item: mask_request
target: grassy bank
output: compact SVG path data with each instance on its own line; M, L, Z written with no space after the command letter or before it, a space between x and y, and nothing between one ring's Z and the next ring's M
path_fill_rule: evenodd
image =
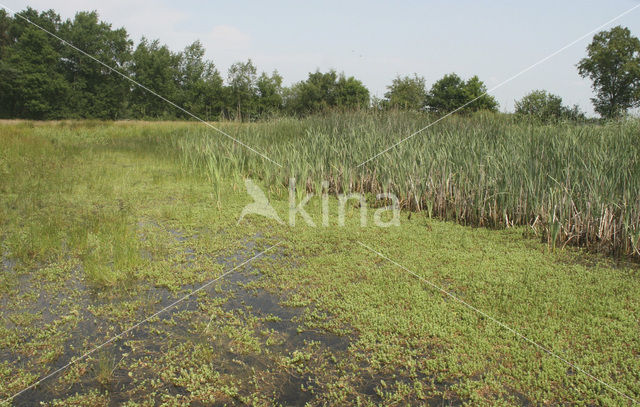
M310 227L300 220L292 228L252 214L236 224L243 207L253 200L244 191L243 176L250 176L265 185L274 208L284 220L288 204L283 182L288 173L248 155L194 124L95 123L11 124L0 126L0 214L2 258L0 280L0 401L169 304L276 243L282 243L271 255L252 261L205 290L6 404L90 405L219 404L403 405L420 403L430 405L627 405L628 400L457 302L357 243L364 243L513 328L633 398L640 397L639 281L638 266L573 248L553 251L526 226L497 230L471 227L437 219L456 216L437 212L436 205L419 213L402 212L400 228L360 227L360 209L349 204L344 227L336 227L337 200L329 200L331 228ZM327 155L325 176L331 180L332 162L347 168L347 140L358 138L357 127L340 126L330 118L245 125L224 125L229 134L257 142L271 158L290 164L287 152L313 163L311 151L324 152L318 136L338 125L332 136L335 157ZM596 128L531 126L531 134L555 140L561 132L581 132L595 138ZM400 117L355 117L365 126L400 125ZM453 144L452 134L434 132L431 140L448 160L469 150L463 145L451 153L433 138L438 134ZM315 197L306 208L317 224L321 224L321 201ZM504 148L498 140L477 149ZM620 164L620 182L631 172ZM308 188L314 188L315 174L310 170ZM472 123L456 118L450 126ZM613 137L622 130L602 129ZM604 176L594 190L607 186ZM496 125L478 116L479 124ZM337 189L349 186L333 181Z

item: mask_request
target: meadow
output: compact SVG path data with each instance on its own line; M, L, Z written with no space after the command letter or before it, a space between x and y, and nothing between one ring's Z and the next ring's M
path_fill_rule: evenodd
M363 166L357 165L433 120L422 113L340 113L257 123L216 123L222 130L282 164L281 168L197 123L161 122L3 122L0 131L0 405L100 406L105 405L434 405L629 405L640 397L640 276L637 262L640 122L596 124L518 122L509 116L486 114L452 117ZM320 190L322 181L329 180L332 194L358 190L370 197L387 190L399 195L403 209L399 228L360 227L360 209L349 204L345 226L311 227L300 221L293 228L253 214L237 223L241 211L250 201L243 182L248 177L263 187L276 211L284 218L288 205L288 178L298 179L299 195ZM610 385L614 391L434 289L416 275L447 290ZM213 284L97 350L97 346L213 280ZM306 209L320 225L322 205L314 198ZM416 274L411 274L358 244L363 242ZM60 372L22 393L25 388L63 367ZM337 199L330 198L330 213L336 213Z

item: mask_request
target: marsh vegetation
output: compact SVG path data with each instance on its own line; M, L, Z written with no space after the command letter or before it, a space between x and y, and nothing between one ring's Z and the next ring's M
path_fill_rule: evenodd
M0 212L2 259L0 278L0 398L6 399L279 241L277 250L250 263L11 400L6 405L82 405L343 404L514 405L544 403L625 404L626 399L455 302L356 243L362 240L419 275L452 292L628 395L640 395L638 322L640 287L631 238L637 221L637 121L601 126L522 124L497 115L458 116L357 169L357 164L430 119L422 114L391 114L342 114L250 124L220 123L220 128L282 163L283 170L191 123L5 122L0 129ZM400 195L404 209L400 228L360 227L358 207L348 205L345 227L284 226L257 215L236 221L248 199L242 180L248 176L263 186L277 212L287 210L287 177L293 175L312 192L322 180L330 180L332 193L353 190L371 194L389 189ZM321 219L321 201L312 199L306 210L316 219ZM558 225L555 252L548 242L554 225ZM339 203L330 199L332 214Z
M265 123L238 125L221 125L224 130L246 142L283 166L278 168L254 153L227 140L203 136L201 131L177 131L155 139L170 145L180 158L183 168L203 171L214 183L218 174L241 174L260 179L276 191L288 185L288 178L294 177L311 192L321 193L321 181L329 181L331 190L337 193L354 191L374 195L389 191L399 196L403 209L425 213L426 217L452 220L465 225L493 227L529 226L533 234L553 247L571 244L628 256L639 256L640 220L640 152L637 141L640 130L640 120L631 120L603 125L570 122L547 124L493 113L478 113L469 117L451 117L379 156L377 154L433 121L433 117L425 114L400 112L368 113L328 114L300 120L282 119Z

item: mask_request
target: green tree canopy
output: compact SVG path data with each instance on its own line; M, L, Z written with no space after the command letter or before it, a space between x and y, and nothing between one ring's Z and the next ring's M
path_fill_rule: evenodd
M219 119L225 104L223 85L223 79L213 63L204 58L205 50L201 42L197 41L187 46L182 53L179 65L179 72L180 78L179 82L180 94L178 102L188 111L205 120ZM186 118L188 117L185 113L179 112Z
M251 118L255 113L256 109L257 91L257 69L250 59L246 62L237 62L231 65L228 72L228 82L231 107L232 106L236 109L228 112L233 114L236 119L241 120Z
M181 79L180 66L182 55L171 51L166 45L161 45L158 40L150 42L143 37L132 56L132 63L130 69L133 78L141 84L167 99L173 101L179 98L179 88ZM140 87L134 86L131 95L131 110L134 117L143 117L161 118L176 117L180 111Z
M368 90L361 81L353 77L347 77L343 74L340 74L336 84L336 95L335 106L345 109L352 109L367 108L369 105L370 98Z
M466 81L454 73L446 75L435 83L430 90L426 98L426 106L428 110L440 113L446 113L451 112L463 106L462 111L475 111L482 110L497 111L498 104L494 97L486 94L487 90L483 82L476 75Z
M307 80L294 85L286 92L285 99L285 105L288 112L297 115L303 115L325 111L332 108L350 109L367 107L369 104L369 91L361 82L353 77L347 77L343 74L338 74L333 69L325 73L318 71L310 73Z
M584 118L584 114L579 110L578 106L568 107L563 105L563 101L561 97L547 92L543 90L535 90L526 95L520 100L515 102L515 110L516 114L531 117L543 121L552 121L564 119L573 120Z
M6 42L2 48L2 59L0 65L0 103L0 115L7 117L17 117L35 119L52 119L68 117L70 113L67 108L70 92L70 87L63 74L61 65L63 44L36 27L20 18L8 20L5 14L2 23ZM20 14L53 33L57 33L61 25L61 18L52 10L40 13L29 8Z
M276 70L270 76L263 72L258 78L256 83L258 96L258 112L260 116L276 114L281 111L283 104L283 89L282 85L283 79Z
M72 95L70 99L70 109L73 117L87 118L116 119L124 115L130 89L130 83L119 75L99 64L90 58L69 47L64 47L62 54L62 61L63 73L72 89ZM126 71L127 65L130 61L133 43L128 37L126 30L122 28L113 30L110 24L99 21L97 13L93 12L81 12L76 14L74 19L66 21L60 28L60 36L105 64L121 71Z
M1 61L7 46L8 47L11 43L11 38L9 30L12 23L12 20L4 9L0 9L0 59Z
M592 100L596 111L603 117L608 118L619 117L632 107L640 106L640 40L632 35L628 28L617 26L610 30L601 32L595 35L592 42L587 46L587 56L578 63L579 74L592 80L592 86L597 95Z
M321 111L336 105L336 89L337 73L333 70L325 73L318 71L309 74L308 79L300 84L298 91L299 104L298 109L298 113L311 113Z
M398 76L393 80L391 85L387 86L387 91L384 96L386 105L391 108L405 109L410 110L423 110L427 94L424 77L414 74L413 77L409 76L402 77Z

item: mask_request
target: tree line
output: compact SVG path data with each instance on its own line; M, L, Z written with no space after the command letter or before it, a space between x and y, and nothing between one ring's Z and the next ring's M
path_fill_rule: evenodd
M53 10L41 12L28 8L19 14L184 109L178 109L71 47L21 18L0 11L0 117L35 119L189 119L191 113L205 120L235 119L250 120L282 115L301 116L336 109L398 109L434 112L440 114L456 111L498 110L498 102L488 93L485 85L476 75L465 80L454 73L446 75L427 89L425 78L418 75L395 77L383 98L370 97L370 93L360 80L335 71L309 73L307 79L286 87L278 72L260 72L251 60L233 63L224 78L213 62L206 59L204 46L198 40L177 53L158 41L144 38L135 46L124 28L114 29L111 24L99 20L97 12L78 12L73 19L64 20ZM596 111L604 117L617 117L640 103L640 43L626 28L616 27L610 31L599 33L587 49L588 55L578 65L580 75L592 79L596 96L593 100ZM560 97L541 90L534 91L516 103L516 113L544 120L579 119L585 116L577 107L564 106Z
M42 12L29 8L20 15L61 38L187 111L205 120L232 119L250 120L277 114L304 115L332 108L356 109L369 107L369 92L360 80L331 71L310 73L308 79L288 87L283 87L283 78L275 71L271 73L259 72L252 60L234 63L229 69L225 78L211 61L205 59L205 49L198 40L177 53L156 40L143 39L135 46L124 28L114 29L110 24L100 21L96 12L78 12L73 19L63 21L53 10ZM21 18L9 16L6 12L0 10L0 118L51 119L72 118L120 119L127 118L185 119L191 116L131 82Z

